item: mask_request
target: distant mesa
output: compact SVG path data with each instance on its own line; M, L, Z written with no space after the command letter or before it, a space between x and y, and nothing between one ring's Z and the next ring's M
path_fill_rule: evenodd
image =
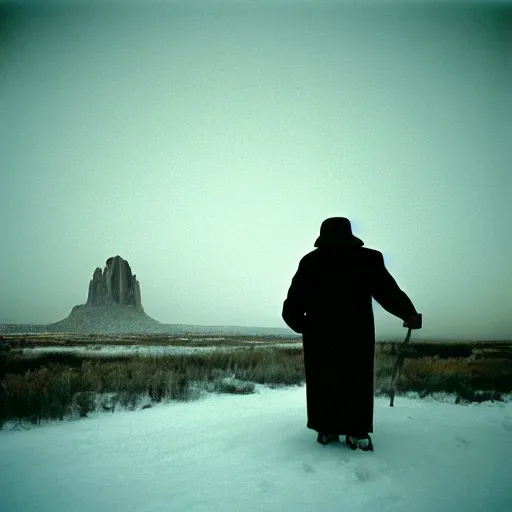
M90 281L87 300L86 304L74 306L68 318L46 326L47 330L53 332L108 333L137 333L160 332L164 326L144 313L142 305L140 286L128 262L119 256L107 258L105 269L96 268Z
M140 286L135 275L131 273L131 268L128 262L119 256L107 258L105 269L98 268L94 271L93 276L90 282L87 302L85 306L92 306L115 305L133 307L139 311L143 312L141 300Z

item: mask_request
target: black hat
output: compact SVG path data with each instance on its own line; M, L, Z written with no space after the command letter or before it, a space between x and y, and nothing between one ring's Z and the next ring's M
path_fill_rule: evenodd
M351 223L347 218L341 217L334 217L326 219L322 222L320 230L320 235L315 242L314 247L334 246L344 246L359 247L364 245L363 241L352 234Z

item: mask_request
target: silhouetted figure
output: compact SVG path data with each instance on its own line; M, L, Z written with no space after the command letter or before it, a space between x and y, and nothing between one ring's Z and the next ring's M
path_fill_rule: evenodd
M308 428L318 431L318 441L323 444L337 440L339 435L346 435L347 443L354 449L355 443L364 450L373 449L369 433L373 432L373 417L375 336L372 297L387 311L407 322L411 322L417 311L409 298L400 288L385 267L383 256L379 251L363 248L364 242L352 234L350 221L342 217L328 218L322 223L319 236L314 245L316 249L304 256L300 262L283 305L282 316L287 325L294 331L303 335L304 358L305 364Z

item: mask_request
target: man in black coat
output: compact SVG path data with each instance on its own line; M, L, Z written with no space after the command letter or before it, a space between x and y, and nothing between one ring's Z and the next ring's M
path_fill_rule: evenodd
M358 446L364 450L373 449L369 433L373 432L375 331L372 304L372 297L386 310L404 321L404 326L412 325L417 312L409 297L403 292L387 270L381 252L363 247L364 242L352 234L350 221L342 217L328 218L322 223L319 236L315 243L316 249L304 256L300 262L283 305L282 318L291 329L303 335L304 361L305 367L308 428L318 431L318 441L323 444L336 440L342 435L346 435L346 442L354 449Z

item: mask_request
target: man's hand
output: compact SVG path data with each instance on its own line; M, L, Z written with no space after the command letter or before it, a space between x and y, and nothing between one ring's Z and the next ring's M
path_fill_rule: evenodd
M404 322L403 327L406 327L412 329L421 329L422 327L422 314L418 313L414 315L412 315Z

